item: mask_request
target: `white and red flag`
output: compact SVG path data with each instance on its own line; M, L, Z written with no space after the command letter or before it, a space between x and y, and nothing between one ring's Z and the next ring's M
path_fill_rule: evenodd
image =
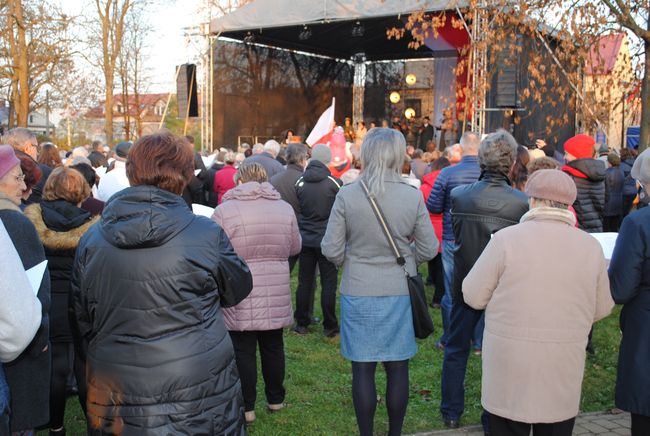
M306 140L306 143L311 147L317 144L327 144L330 142L331 134L333 133L334 125L335 98L332 98L332 104L322 114Z

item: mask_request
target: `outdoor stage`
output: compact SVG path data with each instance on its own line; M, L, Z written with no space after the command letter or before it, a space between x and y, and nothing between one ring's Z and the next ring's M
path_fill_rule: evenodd
M336 98L335 120L342 125L345 117L380 124L382 120L405 119L405 110L410 109L416 114L410 121L415 126L420 126L422 117L428 116L435 127L442 124L444 110L451 110L460 132L464 129L486 132L502 127L509 129L522 144L531 143L531 136L561 143L574 133L575 113L570 113L568 125L553 138L545 138L545 119L554 111L567 111L570 105L532 107L532 103L516 92L526 84L525 53L515 70L499 65L490 66L501 94L491 90L483 96L483 108L465 107L465 92L469 91L467 67L461 75L454 71L460 61L466 65L471 39L465 27L452 25L452 17L458 17L458 9L443 12L447 19L437 38L429 36L418 49L409 48L409 33L399 40L387 38L387 29L402 28L409 13L425 6L428 11L446 11L447 0L426 1L414 0L368 0L364 1L312 0L293 2L286 0L258 0L211 23L213 68L212 131L214 145L235 144L244 137L247 142L280 136L288 129L305 138L322 112L330 105L332 97ZM472 125L472 112L482 111L485 115L477 125ZM528 111L515 126L512 115ZM464 1L453 3L462 9Z

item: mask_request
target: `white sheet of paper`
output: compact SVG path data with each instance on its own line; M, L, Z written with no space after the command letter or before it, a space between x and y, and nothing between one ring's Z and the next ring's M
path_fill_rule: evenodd
M195 215L204 216L210 218L211 218L214 212L214 208L199 204L192 204L192 208L193 212Z
M206 168L210 168L214 162L216 158L216 154L212 154L212 155L205 157L207 156L201 156L201 157Z
M598 240L600 244L603 251L604 256L606 260L611 260L614 249L618 235L618 233L610 232L606 233L590 233L591 236Z
M27 276L30 283L32 287L34 294L37 295L41 284L48 261L46 260L25 271Z

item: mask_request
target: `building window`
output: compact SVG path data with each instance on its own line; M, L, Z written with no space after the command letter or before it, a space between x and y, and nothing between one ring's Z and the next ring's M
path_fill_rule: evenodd
M31 124L33 124L33 115L29 115L28 123Z

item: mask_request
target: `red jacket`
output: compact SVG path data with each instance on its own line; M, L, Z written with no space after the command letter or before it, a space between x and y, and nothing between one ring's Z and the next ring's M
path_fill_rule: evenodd
M222 199L223 195L231 189L235 187L234 176L238 170L232 165L225 165L222 169L216 172L214 180L214 190L218 195L218 204L221 204Z
M424 197L424 201L426 202L434 185L437 178L441 171L442 170L438 170L427 174L422 177L422 183L420 189ZM438 241L442 241L442 228L443 214L435 214L429 213L429 216L434 229L435 234L438 240ZM438 252L441 253L442 248L442 244L439 245Z

